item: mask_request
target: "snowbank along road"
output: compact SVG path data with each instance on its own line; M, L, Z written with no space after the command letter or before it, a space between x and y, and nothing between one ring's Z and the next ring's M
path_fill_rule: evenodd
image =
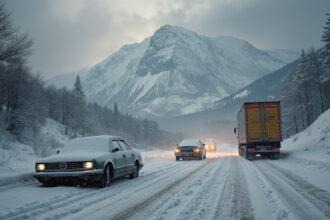
M64 186L45 188L31 178L14 184L8 184L0 186L0 219L330 219L330 183L330 171L317 166L313 163L305 163L296 158L291 160L290 156L277 160L259 159L255 161L248 161L230 152L208 154L208 159L200 161L175 161L173 151L151 151L143 153L145 166L142 171L139 178L131 180L124 178L114 182L110 188L101 189L92 187L76 187Z

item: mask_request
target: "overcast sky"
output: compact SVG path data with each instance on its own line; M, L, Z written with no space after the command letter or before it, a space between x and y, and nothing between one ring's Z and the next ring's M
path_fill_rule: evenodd
M322 27L325 23L325 13L330 11L330 0L181 0L48 0L6 0L7 8L11 11L14 22L20 26L21 30L27 32L34 41L34 53L29 60L29 64L34 71L39 71L47 78L60 74L71 72L93 65L105 58L118 49L124 44L141 41L146 37L150 36L162 25L166 24L179 25L208 36L219 36L223 35L239 37L248 41L259 48L281 48L297 50L313 46L317 48L321 46Z

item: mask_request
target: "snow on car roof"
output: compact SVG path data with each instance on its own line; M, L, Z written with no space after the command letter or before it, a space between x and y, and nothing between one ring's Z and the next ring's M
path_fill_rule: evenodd
M104 152L104 151L108 152L109 150L109 141L112 139L118 139L119 137L107 135L102 135L100 136L93 136L78 138L72 140L65 145L63 149L64 152L68 152L85 151L100 151Z
M201 145L201 141L197 139L184 139L184 141L183 139L179 145L180 146L199 146Z

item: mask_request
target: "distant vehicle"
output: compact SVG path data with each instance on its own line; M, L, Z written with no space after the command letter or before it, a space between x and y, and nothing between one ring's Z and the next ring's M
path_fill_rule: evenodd
M273 159L278 159L280 156L280 151L282 138L281 123L281 116L280 101L274 101L272 102L250 102L244 103L242 107L237 116L237 129L235 128L233 132L237 134L238 144L238 148L239 154L247 159L251 160L255 159L255 155L259 154L261 155L268 156Z
M205 148L207 152L216 152L217 150L217 146L214 140L215 139L206 139L204 143L205 143Z
M98 183L101 187L109 187L112 180L116 178L128 175L130 179L138 177L140 169L143 167L142 159L140 153L133 149L123 138L105 135L103 136L95 136L73 139L64 146L63 150L56 155L37 161L35 167L36 171L33 176L45 186L52 186L64 182L72 183L73 182Z
M175 150L175 156L177 161L181 159L200 159L198 160L206 159L206 151L205 146L200 140L194 139L185 139L178 145L177 146Z

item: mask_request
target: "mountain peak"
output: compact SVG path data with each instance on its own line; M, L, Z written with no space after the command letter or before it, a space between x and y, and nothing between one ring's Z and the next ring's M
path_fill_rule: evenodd
M145 114L160 115L177 115L190 113L204 108L209 104L233 93L260 77L281 67L286 63L291 61L293 57L281 61L277 57L283 53L275 53L271 55L252 46L246 46L243 40L230 37L223 37L213 38L198 34L180 26L163 25L153 35L142 42L123 47L103 61L92 68L83 80L86 97L103 105L111 106L116 102L120 105L125 107L126 111L141 115Z
M183 27L166 24L166 25L161 26L158 30L156 30L154 34L151 38L151 46L154 42L155 44L160 43L162 46L166 41L166 45L168 43L173 43L180 39L183 40L187 40L198 37L200 36L196 33Z
M196 33L190 30L180 26L174 25L166 24L164 25L163 25L158 29L155 31L155 34L158 33L175 32L178 33L182 32L180 33L192 33L196 34Z

